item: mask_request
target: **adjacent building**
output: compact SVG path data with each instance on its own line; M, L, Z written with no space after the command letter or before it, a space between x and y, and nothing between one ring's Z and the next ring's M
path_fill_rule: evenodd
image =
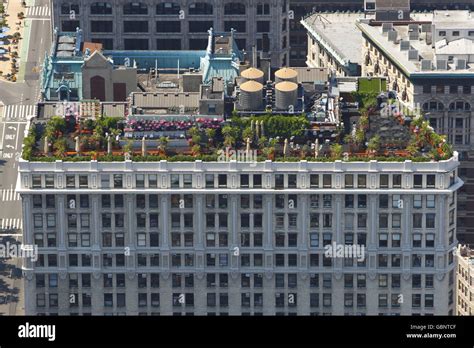
M208 42L208 30L212 28L218 32L229 32L236 29L236 40L239 47L251 53L253 46L265 57L269 57L274 67L289 65L289 0L270 0L255 2L250 0L238 1L205 0L199 1L190 0L170 1L155 1L151 0L139 2L116 0L101 2L93 0L81 1L53 0L53 27L62 32L75 32L78 27L83 30L85 40L102 44L105 50L205 50Z
M362 59L360 49L362 45L362 36L360 31L356 26L356 20L364 16L362 13L315 13L304 18L301 23L307 32L308 39L307 44L307 49L306 66L311 67L328 68L338 76L361 76L361 61Z
M362 57L363 61L362 74L370 76L387 76L388 89L396 91L399 100L409 107L421 109L429 120L432 127L439 133L448 135L449 142L453 144L459 152L461 162L460 175L467 184L460 192L458 219L458 236L461 241L471 243L474 239L474 217L472 210L474 205L472 181L474 177L473 152L474 137L473 133L474 117L472 106L474 102L474 30L474 20L469 11L435 11L429 20L415 20L407 22L386 23L361 19L356 24L363 34Z
M456 251L457 257L457 268L456 279L457 283L456 292L456 315L474 315L474 251L466 245L459 245Z

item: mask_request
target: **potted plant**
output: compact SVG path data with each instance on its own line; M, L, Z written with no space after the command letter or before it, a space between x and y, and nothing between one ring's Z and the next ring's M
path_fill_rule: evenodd
M375 135L369 140L368 147L369 155L374 156L380 149L380 137L379 135Z

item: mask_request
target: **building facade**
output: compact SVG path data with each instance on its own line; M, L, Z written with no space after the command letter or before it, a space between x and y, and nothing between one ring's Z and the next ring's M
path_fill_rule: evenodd
M265 56L270 56L273 66L287 66L289 62L289 0L268 0L257 3L253 1L183 0L166 2L151 0L136 2L124 0L113 0L102 2L91 0L84 1L57 0L53 2L53 27L62 32L74 32L78 26L83 30L84 40L103 44L105 50L205 50L208 42L208 30L212 28L219 32L229 32L236 29L236 40L239 48L251 52L253 45Z
M472 69L474 53L473 27L474 23L468 11L439 11L430 16L428 20L417 20L399 24L372 22L360 19L357 24L363 35L362 56L362 75L374 76L381 75L387 77L388 89L396 91L401 102L412 108L419 108L426 114L437 133L445 134L460 154L461 164L460 175L466 184L460 191L458 202L459 206L458 217L458 238L463 242L471 244L474 240L474 199L472 194L474 190L474 136L473 132L474 114L472 107L474 100L474 73Z
M467 246L459 245L457 249L457 270L456 279L457 283L456 294L456 315L474 315L474 251Z
M455 311L455 262L452 250L457 245L455 192L463 183L457 176L458 161L456 153L450 160L436 162L302 162L296 163L250 162L120 162L57 162L49 163L20 161L18 187L22 197L24 224L24 244L37 244L39 253L36 262L25 258L25 309L27 315L154 315L416 315L453 315ZM361 254L328 254L327 246L365 246Z

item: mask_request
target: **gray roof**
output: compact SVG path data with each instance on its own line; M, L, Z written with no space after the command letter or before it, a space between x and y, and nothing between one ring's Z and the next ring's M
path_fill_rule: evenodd
M357 19L363 17L363 14L357 13L337 13L323 14L315 13L301 22L312 35L319 35L332 50L334 50L341 59L360 64L362 60L361 53L362 41L363 43L361 32L357 28L355 23Z

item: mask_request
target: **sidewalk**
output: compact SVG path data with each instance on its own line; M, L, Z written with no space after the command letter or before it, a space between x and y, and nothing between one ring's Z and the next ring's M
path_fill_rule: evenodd
M9 0L9 2L5 4L5 17L9 30L5 33L9 38L2 39L7 45L0 46L8 52L4 55L5 59L0 60L0 71L2 71L2 75L0 79L5 80L5 75L12 72L13 65L12 64L14 58L16 61L16 68L19 68L20 57L13 58L9 50L13 53L14 51L20 56L20 51L23 45L23 43L25 20L18 19L18 13L22 12L26 13L26 8L22 7L21 0ZM16 32L20 33L20 39L17 44L13 44L11 38ZM21 22L21 26L17 24ZM14 76L18 79L18 76Z

